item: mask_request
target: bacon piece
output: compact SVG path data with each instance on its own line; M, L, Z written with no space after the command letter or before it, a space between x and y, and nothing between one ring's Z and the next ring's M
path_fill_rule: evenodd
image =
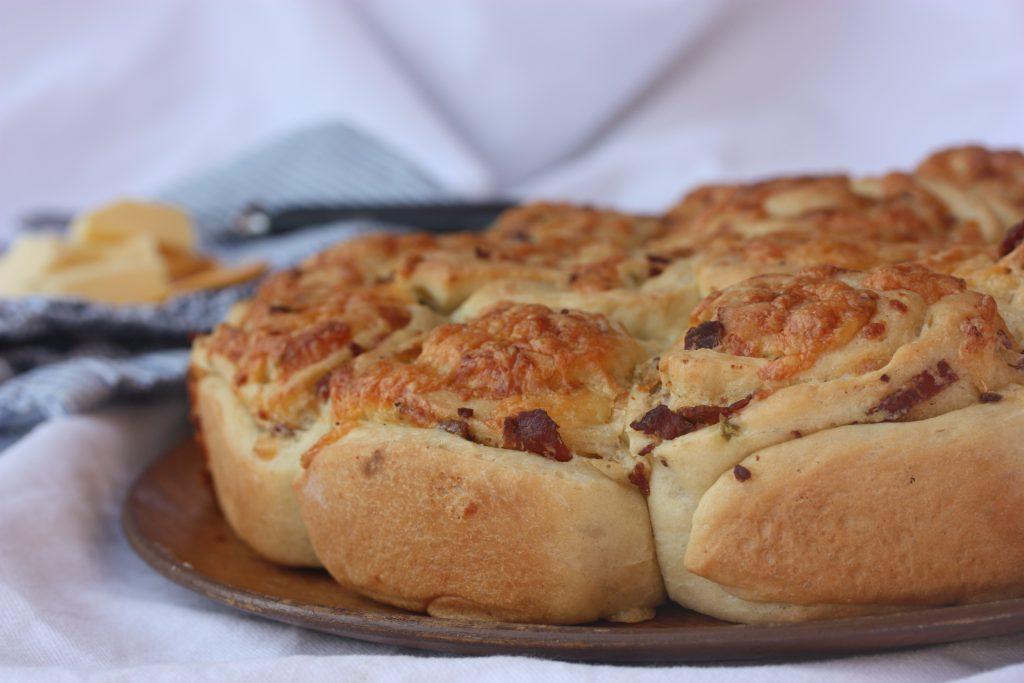
M671 259L666 257L654 254L648 254L647 257L649 273L649 277L655 277L664 272L666 266L671 263Z
M724 325L719 321L710 320L701 323L687 330L684 340L684 350L709 349L713 348L719 344L724 333Z
M726 407L725 413L726 417L730 416L740 411L748 405L753 398L753 394L752 394L738 400Z
M1009 229L1005 235L999 246L999 256L1004 257L1017 248L1024 240L1024 220Z
M875 406L868 410L867 414L884 413L888 419L893 420L901 418L908 414L914 406L933 397L958 380L958 376L945 360L940 360L934 371L926 370L912 377L904 387L886 396Z
M722 417L728 417L743 409L751 400L753 396L748 396L727 406L714 406L708 405L685 407L673 411L666 405L662 404L650 410L638 420L631 423L630 428L668 441L696 430L719 422Z
M727 406L713 406L709 405L686 407L678 409L677 412L681 414L692 422L702 426L706 426L719 422L722 417L728 417L744 408L751 400L753 396L748 396Z
M438 426L445 431L460 437L466 440L472 441L469 425L464 420L445 420L438 423Z
M729 409L726 407L707 405L685 407L677 409L676 413L681 415L688 420L696 425L709 425L718 422L722 414Z
M650 484L644 463L638 463L629 474L629 481L635 485L645 497L650 495Z
M474 409L467 407L458 407L457 412L458 416L464 418L468 418L473 417L474 413Z
M638 420L631 423L630 427L638 431L667 440L671 440L693 431L697 428L694 423L682 415L672 410L665 404L660 404L646 413Z
M505 418L503 430L503 448L527 451L560 462L572 460L572 455L560 436L557 424L542 408L519 413Z
M863 327L861 333L865 338L873 340L884 336L886 331L886 326L884 322L877 322L869 323Z

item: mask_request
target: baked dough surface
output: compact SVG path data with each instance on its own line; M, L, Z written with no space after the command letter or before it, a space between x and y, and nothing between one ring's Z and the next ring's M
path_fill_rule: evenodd
M666 597L709 615L741 622L783 622L1024 596L1024 154L967 147L937 152L913 170L876 177L812 176L697 188L662 216L642 216L566 204L536 203L512 209L481 234L369 236L333 247L291 270L273 275L214 330L194 343L190 381L194 410L221 509L239 536L269 560L296 566L324 566L341 584L380 601L438 616L559 624L648 618Z

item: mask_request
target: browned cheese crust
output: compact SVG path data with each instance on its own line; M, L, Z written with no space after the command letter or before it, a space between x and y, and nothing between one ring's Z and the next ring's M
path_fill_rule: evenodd
M698 188L662 216L641 216L568 204L536 203L512 209L481 234L374 235L333 247L289 271L275 274L194 347L190 380L194 412L221 508L237 534L261 554L284 565L323 566L344 586L386 603L439 616L542 623L646 619L665 598L718 618L751 623L819 619L1024 595L1024 359L1024 154L964 147L935 153L912 171L865 178L807 176Z

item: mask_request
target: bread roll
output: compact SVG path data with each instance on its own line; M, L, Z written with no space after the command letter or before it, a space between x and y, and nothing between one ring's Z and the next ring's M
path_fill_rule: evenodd
M644 499L617 461L624 410L635 366L651 351L601 314L553 310L540 305L502 304L469 321L438 326L411 345L357 373L343 370L333 375L331 397L335 430L306 455L307 470L298 487L302 513L317 554L339 582L385 602L445 616L486 617L515 621L574 623L604 617L631 620L649 617L664 598Z
M331 372L436 324L436 314L412 302L401 292L375 283L380 273L388 270L402 246L400 237L373 238L351 245L346 259L327 252L299 268L270 277L251 300L238 305L211 335L197 339L193 349L191 385L194 415L202 430L203 440L218 500L226 518L240 537L269 559L295 566L320 566L300 520L292 485L300 471L301 456L331 425L326 411L327 383Z
M930 454L917 461L926 468L956 455L948 448L938 450L937 430L973 414L978 403L1018 392L1020 354L990 297L966 290L963 281L907 264L858 273L820 266L789 276L760 276L710 296L694 311L689 332L661 357L656 370L656 392L642 387L634 395L630 438L632 452L653 469L649 500L658 552L669 595L682 604L721 618L746 622L802 619L919 604L944 604L962 597L959 569L921 571L914 581L894 580L874 593L862 589L864 562L875 565L880 576L895 575L899 566L926 567L941 560L932 545L915 542L911 534L885 531L901 501L894 483L885 478L897 471L908 482L917 467L902 449L885 447L886 436L919 443ZM761 472L800 461L824 469L833 458L872 484L850 488L841 495L861 518L846 521L880 533L870 554L856 534L842 535L834 529L843 519L826 519L828 493L789 485L790 478ZM803 510L806 514L752 520L749 534L741 534L725 519L741 513L718 496L762 510L769 504ZM976 498L951 498L939 517L945 524L974 515L970 528L996 524L995 512L972 508ZM783 591L766 567L816 554L836 561L813 563ZM1024 456L1019 443L1010 439L995 452L968 456L996 459L991 466L1013 480L1011 465ZM1007 590L1012 571L996 576L978 575L975 590L990 593ZM934 496L961 481L963 473L951 469L944 479L933 475L914 491L935 486ZM801 550L781 559L781 534L790 542L800 534ZM1005 550L995 547L971 561L983 564ZM850 459L859 452L873 457L855 466ZM760 554L761 566L755 570L749 554ZM860 451L858 442L880 444ZM1014 590L1022 587L1019 570Z

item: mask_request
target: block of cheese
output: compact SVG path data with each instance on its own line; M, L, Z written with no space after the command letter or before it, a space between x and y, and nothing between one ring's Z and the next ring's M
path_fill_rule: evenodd
M176 280L189 277L217 267L217 262L213 259L193 251L160 243L159 250L166 266L168 277L172 280Z
M160 203L123 200L102 207L77 217L70 227L71 242L82 244L100 244L118 241L137 235L148 235L161 245L191 251L195 242L195 235L189 215L177 207Z

